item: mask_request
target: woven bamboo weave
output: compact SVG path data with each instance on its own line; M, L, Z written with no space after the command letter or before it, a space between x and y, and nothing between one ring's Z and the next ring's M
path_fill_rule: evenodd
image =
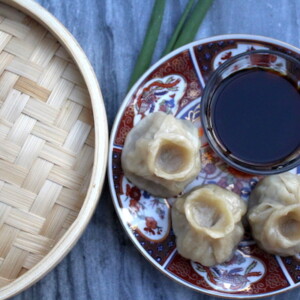
M59 42L43 27L31 18L4 4L0 4L0 286L4 286L27 271L39 262L61 238L77 217L88 189L93 164L94 142L93 117L90 98L82 77L76 66Z

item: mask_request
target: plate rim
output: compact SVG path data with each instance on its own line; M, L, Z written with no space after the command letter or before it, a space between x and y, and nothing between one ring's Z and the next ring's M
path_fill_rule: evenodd
M199 293L202 293L211 296L228 299L253 299L269 297L280 294L300 286L300 282L282 289L283 290L256 295L248 295L220 292L213 290L212 293L202 288L198 288L169 272L154 260L150 260L149 255L147 255L146 250L140 245L124 219L121 216L121 208L117 206L118 202L114 189L112 166L114 143L114 139L116 135L121 118L133 94L141 84L156 68L176 55L197 45L212 42L219 40L254 40L258 42L265 42L288 48L300 54L300 48L274 38L261 35L247 34L238 33L236 34L225 34L215 35L200 39L197 40L182 46L161 58L146 71L137 81L127 93L117 113L110 133L110 137L108 153L108 182L113 204L119 220L124 230L137 250L147 261L164 275L183 286L191 289ZM170 257L176 249L170 255L167 260L168 261Z
M93 215L99 200L103 188L106 171L108 151L108 128L107 117L105 109L104 101L96 75L86 55L80 45L69 31L58 19L39 4L32 0L0 0L0 3L4 4L19 10L23 13L31 17L50 32L68 52L78 68L87 87L91 101L94 118L95 140L95 148L93 168L90 182L88 190L79 214L71 226L55 245L42 260L24 274L11 282L0 289L0 299L11 297L23 291L31 286L52 270L70 251L76 243L86 228Z

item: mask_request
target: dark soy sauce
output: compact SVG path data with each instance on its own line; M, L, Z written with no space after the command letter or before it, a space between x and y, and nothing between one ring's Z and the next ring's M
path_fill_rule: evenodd
M249 163L260 164L269 164L280 161L294 152L300 146L300 95L296 83L294 83L286 77L276 72L260 68L254 68L239 71L225 79L216 90L213 96L212 119L215 133L223 146L234 156Z

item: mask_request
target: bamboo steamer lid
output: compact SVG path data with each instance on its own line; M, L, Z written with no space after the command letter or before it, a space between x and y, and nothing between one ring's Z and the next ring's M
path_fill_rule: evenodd
M0 0L0 299L10 297L30 286L53 268L67 253L75 243L85 228L94 211L103 185L106 167L108 137L106 115L103 101L96 77L84 53L69 32L50 14L36 3L30 0Z

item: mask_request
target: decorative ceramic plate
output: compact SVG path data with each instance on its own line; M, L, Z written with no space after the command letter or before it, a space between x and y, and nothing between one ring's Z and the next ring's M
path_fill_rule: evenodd
M119 217L126 231L138 249L152 264L169 277L188 287L211 295L234 298L269 296L285 291L300 285L300 257L281 257L267 254L258 247L249 234L245 234L233 257L229 262L211 267L205 267L182 257L177 252L170 216L170 208L173 199L167 199L154 197L145 191L140 190L126 179L121 168L121 157L123 145L127 134L139 121L147 115L157 111L161 111L172 114L178 118L190 120L198 127L202 146L201 151L202 169L195 181L186 188L185 192L197 185L213 183L233 191L246 200L259 178L237 171L224 163L212 151L203 135L200 119L201 97L205 85L209 77L215 69L230 57L243 52L256 49L272 49L293 55L300 59L300 50L285 43L270 38L248 35L225 35L205 39L192 43L173 52L156 63L137 83L128 94L118 114L112 131L109 162L109 181L115 207ZM298 172L295 168L292 172Z

